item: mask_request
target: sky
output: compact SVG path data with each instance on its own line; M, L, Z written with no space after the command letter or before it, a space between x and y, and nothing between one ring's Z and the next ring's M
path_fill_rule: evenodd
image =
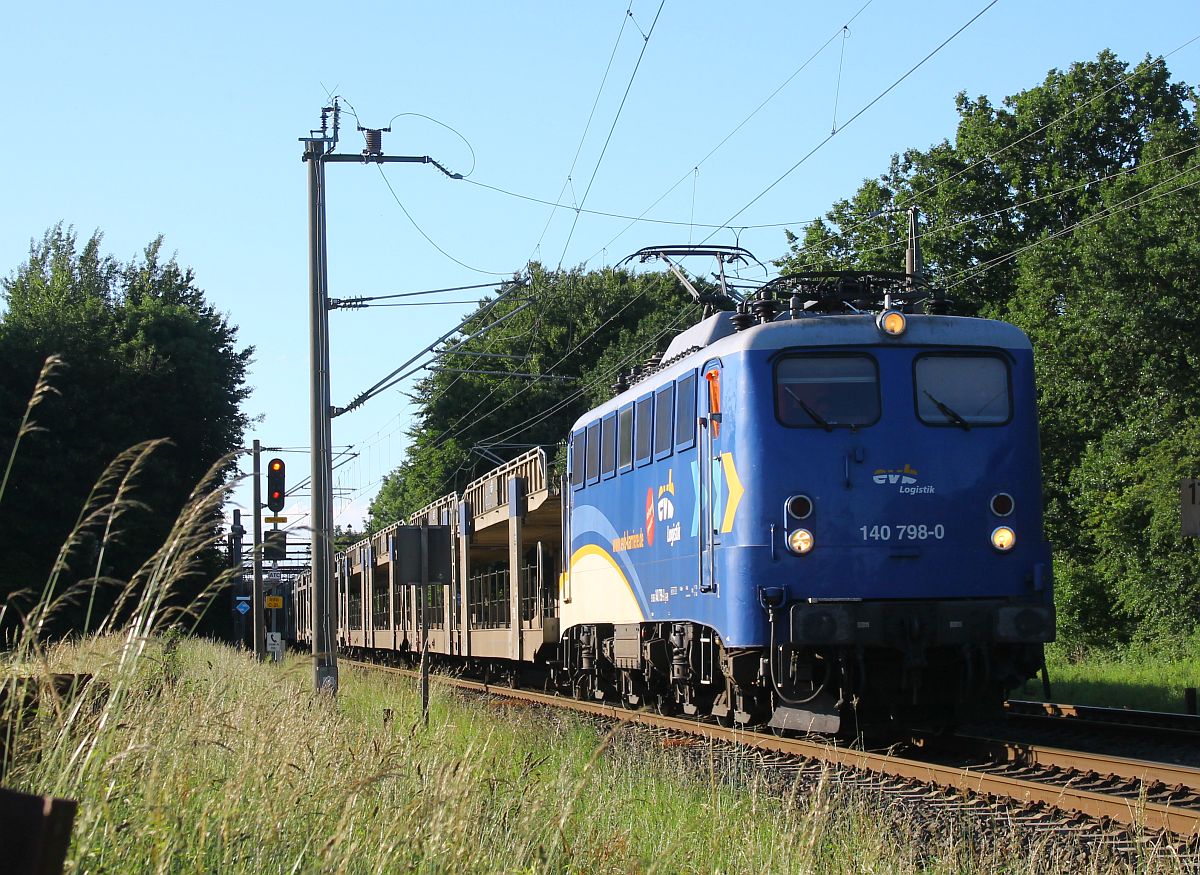
M212 303L239 327L240 343L256 347L245 411L254 420L246 437L283 450L290 484L308 476L309 399L307 178L302 144L335 94L343 107L340 152L358 153L364 145L355 125L386 127L384 153L432 157L467 179L451 180L427 164L328 166L328 288L335 299L497 282L522 270L530 259L565 268L613 265L643 246L688 243L741 244L766 263L786 252L785 227L796 231L886 168L892 154L954 137L956 93L1000 100L1106 48L1128 63L1163 54L1175 79L1200 85L1200 27L1193 2L1035 2L1016 0L725 3L700 0L413 3L78 3L9 6L0 35L0 79L9 94L11 156L0 192L0 275L10 275L28 257L30 241L60 221L84 237L102 230L105 251L127 261L160 234ZM473 303L331 312L332 401L340 407L455 325ZM353 455L335 471L335 522L359 528L383 477L402 461L413 410L407 382L333 421L333 444ZM308 492L298 492L283 511L294 526L307 523ZM488 289L433 295L432 300L471 302ZM230 507L249 508L249 485L241 484ZM699 274L712 263L688 263Z

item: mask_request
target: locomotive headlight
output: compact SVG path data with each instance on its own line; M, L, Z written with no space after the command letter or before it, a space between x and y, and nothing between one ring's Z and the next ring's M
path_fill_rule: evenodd
M991 542L994 548L1001 552L1007 552L1011 550L1015 544L1015 532L1009 526L1001 526L994 529L991 535Z
M814 545L814 538L811 532L806 529L797 529L789 533L787 540L789 548L795 553L799 555L804 555L811 551Z
M788 499L786 507L789 514L799 520L807 519L811 514L813 510L813 504L811 499L807 495L799 494Z
M890 336L900 336L906 331L906 317L899 310L889 309L881 312L877 318L877 326L880 331Z

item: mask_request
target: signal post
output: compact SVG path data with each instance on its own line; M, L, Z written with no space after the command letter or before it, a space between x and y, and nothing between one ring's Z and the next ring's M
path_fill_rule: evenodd
M286 531L278 529L278 525L287 521L286 517L280 516L286 497L285 481L286 467L282 459L274 458L267 464L267 506L273 515L265 520L273 525L262 545L263 557L272 560L272 594L264 597L265 608L270 611L271 629L267 636L266 649L274 661L282 660L283 646L278 613L284 607L279 583L278 562L286 559Z
M256 658L261 660L265 653L265 636L263 579L262 570L262 536L260 468L261 443L255 438L252 449L252 476L253 528L252 563L252 632L253 648Z

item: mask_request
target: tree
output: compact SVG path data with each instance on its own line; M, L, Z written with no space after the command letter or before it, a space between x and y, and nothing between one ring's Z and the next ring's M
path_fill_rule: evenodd
M959 121L954 142L945 140L925 150L911 149L893 158L886 174L865 182L851 198L840 200L800 238L788 232L789 251L778 263L784 271L848 268L902 270L906 228L903 215L881 212L891 206L916 204L929 224L922 241L926 269L934 281L946 284L966 307L997 314L1015 288L1016 261L1007 255L1090 214L1099 202L1099 182L1150 157L1161 157L1168 142L1180 148L1195 144L1196 126L1188 104L1194 100L1194 89L1172 81L1163 60L1147 58L1133 70L1107 50L1094 61L1072 64L1067 71L1051 70L1041 85L1005 99L998 108L984 95L972 100L961 92L956 99Z
M1036 347L1051 536L1058 544L1063 618L1073 637L1083 641L1172 637L1196 625L1200 603L1200 581L1188 570L1196 566L1196 544L1179 538L1177 481L1200 470L1200 389L1194 377L1200 364L1200 310L1195 306L1200 246L1200 158L1193 149L1182 161L1145 162L1134 172L1101 186L1098 205L1084 225L1023 255L1015 291L1006 315L1029 333Z
M239 407L249 391L244 382L252 349L237 349L237 330L205 300L192 271L162 256L162 237L151 242L140 256L125 264L101 252L102 237L97 231L80 247L74 231L59 224L31 245L29 259L0 285L7 308L0 323L0 454L8 455L24 405L46 355L60 353L67 366L55 379L57 394L38 407L39 432L22 442L0 512L0 525L11 548L0 571L0 591L7 595L44 582L58 548L69 534L93 483L114 456L144 439L167 438L170 446L154 455L133 496L146 510L120 535L120 550L106 551L105 562L115 576L130 572L161 540L192 488L212 465L241 446L247 419ZM96 573L89 556L74 557L76 576Z

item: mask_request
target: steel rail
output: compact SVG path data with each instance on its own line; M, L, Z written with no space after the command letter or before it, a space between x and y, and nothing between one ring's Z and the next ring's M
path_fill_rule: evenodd
M1195 792L1200 792L1200 768L1165 762L1136 759L1085 751L1074 750L1038 744L966 733L957 735L947 741L943 747L969 754L987 756L1022 766L1036 766L1069 769L1141 782L1145 784L1157 783L1169 786L1188 788Z
M1024 805L1040 805L1130 827L1161 831L1187 838L1200 837L1200 808L1181 807L1140 798L1132 799L1065 784L1061 785L984 771L984 767L971 767L905 758L886 753L850 749L825 742L776 736L746 730L722 727L696 719L666 716L644 711L627 710L611 704L578 700L551 694L439 675L438 682L462 689L534 703L616 721L663 729L708 740L816 761L854 771L907 780L978 797L1002 797ZM348 661L353 665L411 676L410 670L366 662Z
M1016 700L1009 700L1005 705L1005 712L1009 717L1024 718L1077 724L1099 724L1110 727L1125 727L1131 729L1150 729L1158 732L1183 734L1189 736L1200 736L1200 716L1181 713L1132 710L1112 707L1090 706Z

